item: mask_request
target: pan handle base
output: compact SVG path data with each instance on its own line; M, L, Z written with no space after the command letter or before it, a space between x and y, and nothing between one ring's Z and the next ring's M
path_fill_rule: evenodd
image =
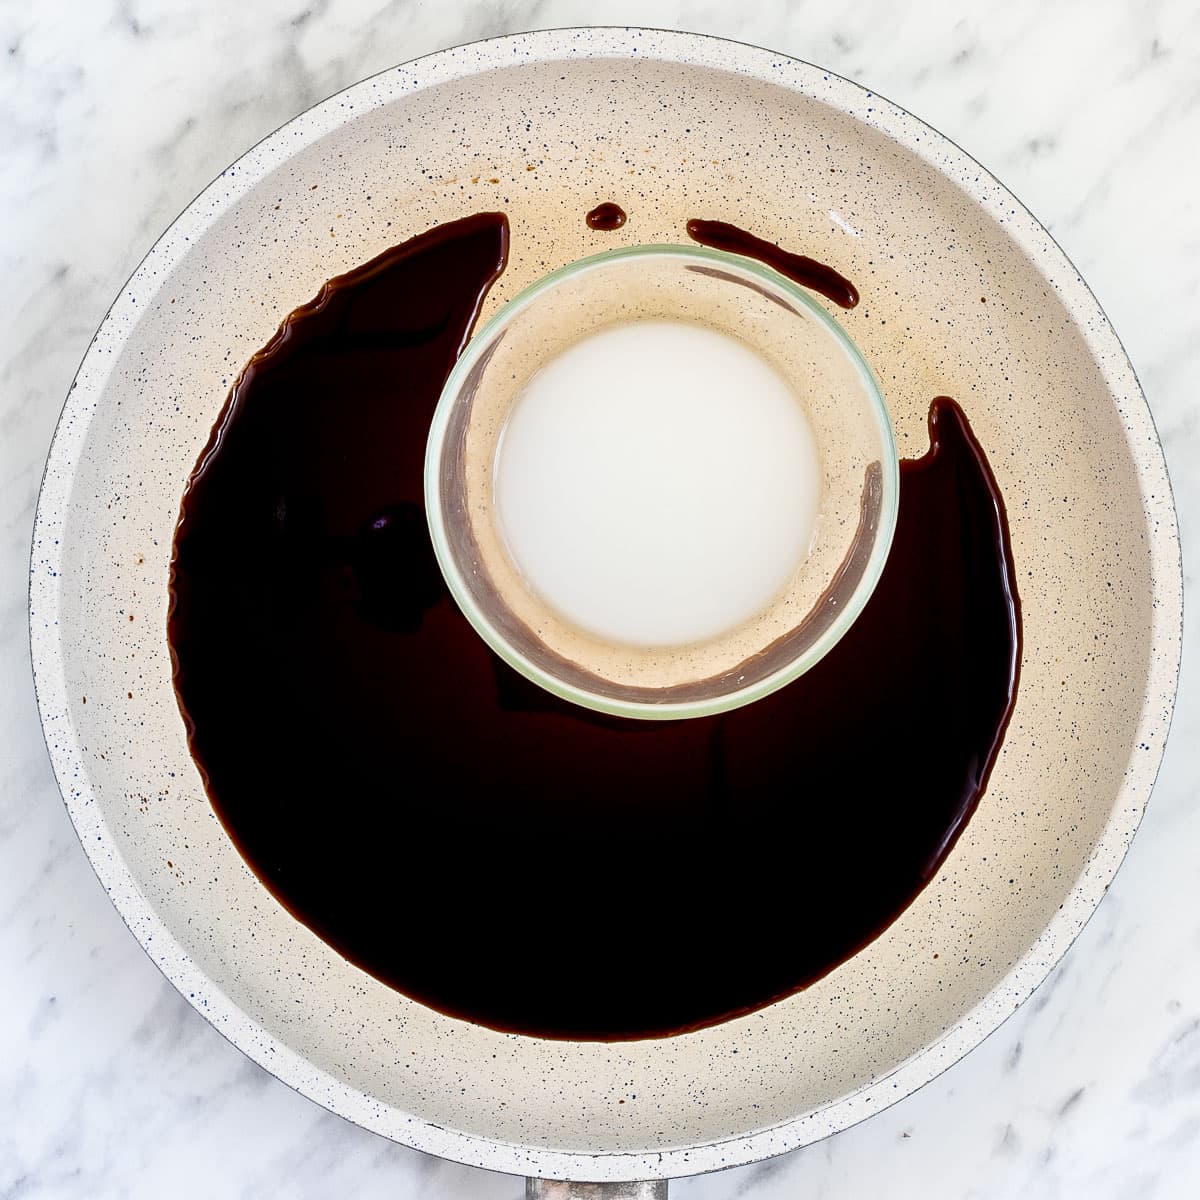
M668 1180L640 1182L586 1183L529 1178L526 1182L525 1200L668 1200Z

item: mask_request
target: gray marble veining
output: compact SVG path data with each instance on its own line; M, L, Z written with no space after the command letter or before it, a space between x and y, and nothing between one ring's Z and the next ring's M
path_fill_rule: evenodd
M423 1157L343 1123L263 1074L192 1013L127 934L80 853L44 756L29 676L24 592L30 523L45 450L71 376L106 306L158 232L233 157L300 109L363 75L441 46L523 28L587 23L596 9L580 2L200 4L47 2L0 12L0 204L5 285L0 361L0 854L0 1198L181 1195L314 1198L340 1194L517 1200L520 1182ZM1197 304L1200 294L1200 14L1190 2L964 4L950 16L934 6L770 2L738 6L617 0L602 18L711 32L775 47L862 80L943 130L1000 175L1060 239L1105 306L1137 367L1164 440L1182 523L1187 583L1200 519ZM1029 1004L966 1060L902 1104L835 1138L770 1163L674 1185L683 1200L798 1197L1181 1198L1194 1195L1200 1160L1200 814L1195 802L1200 703L1188 653L1171 745L1146 820L1108 898L1066 959Z

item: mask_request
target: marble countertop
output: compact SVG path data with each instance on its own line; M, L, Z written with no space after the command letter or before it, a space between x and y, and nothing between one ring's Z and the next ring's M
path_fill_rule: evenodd
M518 1198L520 1181L429 1158L351 1126L282 1086L223 1040L165 982L111 909L76 840L54 784L41 738L29 670L25 609L26 560L37 488L53 425L76 366L110 300L159 232L227 162L289 117L365 74L447 45L506 32L603 20L699 30L768 45L860 80L926 119L988 165L1048 225L1104 303L1146 388L1171 467L1189 565L1200 546L1200 121L1200 10L1192 0L963 3L953 5L767 0L724 6L697 0L612 0L600 8L577 0L259 0L258 4L185 0L42 0L0 9L0 255L4 280L0 344L0 911L0 1200L137 1196ZM1200 686L1193 624L1175 725L1158 786L1133 849L1096 917L1034 999L968 1058L904 1102L850 1131L775 1161L672 1185L681 1200L828 1198L1183 1200L1200 1187Z

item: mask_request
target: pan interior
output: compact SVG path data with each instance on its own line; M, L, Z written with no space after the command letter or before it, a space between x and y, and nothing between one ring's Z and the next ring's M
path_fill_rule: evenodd
M980 203L924 157L873 125L868 96L858 117L840 109L816 70L793 64L772 83L766 52L746 52L757 73L656 59L650 40L633 57L578 57L550 39L546 51L482 71L451 55L441 83L387 75L347 93L358 109L324 118L328 127L229 202L214 188L192 212L188 251L149 259L144 291L104 328L80 379L97 402L65 435L78 449L68 475L49 476L63 515L56 585L62 712L47 713L48 740L69 740L82 772L67 799L102 875L123 878L125 915L170 975L210 981L197 1006L232 1004L220 1026L255 1056L345 1115L402 1140L491 1166L503 1163L453 1137L521 1144L553 1154L642 1155L747 1135L802 1118L874 1084L971 1016L983 1035L1024 992L997 988L1065 904L1080 926L1103 887L1075 891L1088 868L1108 879L1137 820L1116 812L1154 680L1152 515L1138 473L1133 443L1150 429L1142 407L1126 415L1091 341L1104 316L1085 312L1045 274L1065 267L1035 263L998 215L1005 203ZM168 563L181 492L238 368L324 280L433 225L481 210L504 210L512 224L511 258L481 317L547 271L598 249L682 240L689 217L726 219L834 266L858 285L863 302L839 318L882 380L904 458L924 453L929 401L943 393L961 401L1005 495L1025 615L1021 693L1003 751L978 811L934 882L882 937L814 987L748 1017L671 1040L579 1045L500 1034L439 1015L363 975L287 914L244 865L213 814L185 743L165 636ZM775 1148L815 1138L862 1115L848 1100ZM584 224L588 209L611 199L630 214L624 228L600 235ZM513 943L512 971L537 971L538 947ZM582 947L599 972L621 972L621 955ZM746 1141L720 1159L732 1164L770 1149ZM670 1164L681 1173L719 1161L683 1158ZM570 863L553 864L557 886L572 886ZM413 1125L447 1130L444 1141L416 1136ZM420 914L396 912L397 937Z

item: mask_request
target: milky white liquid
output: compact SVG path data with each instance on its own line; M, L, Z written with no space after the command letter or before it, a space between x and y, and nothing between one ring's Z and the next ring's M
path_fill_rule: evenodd
M811 432L796 396L776 370L740 341L697 325L651 319L612 327L581 340L538 371L518 398L501 439L496 461L495 492L499 525L512 559L535 594L575 626L606 639L634 646L668 646L701 641L731 630L761 612L782 590L808 551L818 504L820 475Z

